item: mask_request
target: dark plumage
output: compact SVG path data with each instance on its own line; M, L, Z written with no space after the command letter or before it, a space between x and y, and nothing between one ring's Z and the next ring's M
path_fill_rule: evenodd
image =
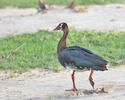
M99 70L103 71L107 69L105 65L107 64L107 61L103 59L99 56L96 55L90 51L84 48L82 48L78 46L74 46L66 48L64 50L63 49L61 53L60 51L58 58L59 56L59 60L61 64L65 67L69 65L73 65L71 66L72 68L75 67L78 69L86 69L86 68L90 70L91 69L95 70Z
M43 11L43 12L48 9L48 6L42 1L44 0L38 0L38 6L39 4L38 12Z
M73 69L72 77L73 85L73 89L74 91L77 90L75 84L74 74L76 70L91 70L90 76L89 77L90 83L94 89L94 83L92 78L93 70L102 71L107 70L106 66L108 62L101 57L95 54L89 50L86 49L81 47L77 46L66 47L66 40L68 33L69 29L68 31L68 25L65 23L61 23L54 29L57 30L63 30L64 32L64 34L60 41L59 40L57 51L59 61L65 68L69 67L69 68Z

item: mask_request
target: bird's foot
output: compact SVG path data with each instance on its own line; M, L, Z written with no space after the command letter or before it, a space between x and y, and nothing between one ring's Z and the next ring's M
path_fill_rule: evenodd
M92 78L89 80L91 85L93 88L94 90L94 84L95 84Z
M78 91L78 89L74 88L73 89L65 90L66 91Z

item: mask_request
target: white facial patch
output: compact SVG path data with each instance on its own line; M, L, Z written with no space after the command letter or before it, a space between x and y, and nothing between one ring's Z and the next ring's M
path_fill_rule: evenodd
M60 29L62 29L62 25L64 24L60 24Z

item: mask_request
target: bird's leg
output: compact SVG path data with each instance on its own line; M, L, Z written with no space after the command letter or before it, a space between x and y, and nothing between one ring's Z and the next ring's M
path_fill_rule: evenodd
M73 70L72 77L73 87L73 91L77 91L75 84L75 78L74 73L75 75L75 70Z
M93 73L93 71L92 69L89 77L89 79L90 83L94 90L94 82L92 77Z
M72 78L73 85L73 89L69 90L65 90L68 91L77 91L77 89L75 85L75 78L74 73L75 75L75 70L73 70L73 72L71 76Z

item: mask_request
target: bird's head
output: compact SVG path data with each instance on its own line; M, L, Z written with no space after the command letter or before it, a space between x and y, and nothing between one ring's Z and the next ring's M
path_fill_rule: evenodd
M62 30L65 31L63 30L68 29L68 25L67 24L63 22L64 23L60 23L54 30Z

